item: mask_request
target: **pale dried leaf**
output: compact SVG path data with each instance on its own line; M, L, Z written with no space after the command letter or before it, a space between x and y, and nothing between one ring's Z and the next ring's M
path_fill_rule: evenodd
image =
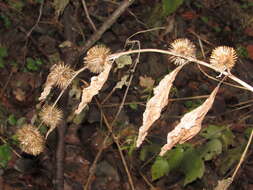
M201 124L205 116L209 110L212 106L216 95L220 85L220 83L213 91L203 104L197 108L186 114L181 118L180 122L167 136L167 144L164 145L161 150L160 154L161 156L163 155L175 145L178 143L181 144L195 136L200 130L201 128Z
M220 181L218 181L218 185L216 186L214 190L227 190L231 183L232 183L233 179L231 176L230 178L224 179Z
M129 75L124 75L119 82L117 82L116 86L115 84L115 89L120 89L125 85L126 86L130 83L128 81Z
M46 98L49 94L54 84L55 83L51 83L47 82L42 93L41 94L40 98L39 96L39 101L45 100Z
M160 116L162 109L167 105L169 93L176 76L183 66L184 65L182 65L178 67L173 71L164 77L156 88L154 88L154 96L148 101L146 105L146 109L143 115L143 123L139 130L139 132L136 146L138 147L141 145L145 138L148 130L151 126Z
M105 64L103 72L102 72L97 76L91 78L91 82L89 87L83 89L82 94L82 98L81 102L75 112L75 114L79 114L88 103L92 100L93 96L94 96L100 92L98 91L102 88L108 77L112 66L112 64L108 63L106 64Z
M148 88L153 88L155 82L156 81L151 78L152 77L143 76L145 77L141 76L139 78L140 82L139 83L141 87Z

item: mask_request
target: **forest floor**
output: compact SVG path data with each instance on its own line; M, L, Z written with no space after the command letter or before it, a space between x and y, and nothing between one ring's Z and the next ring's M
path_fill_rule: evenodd
M184 114L197 107L203 102L217 85L220 79L216 77L218 73L193 63L184 67L175 80L168 104L163 110L161 117L153 124L145 141L140 148L135 149L135 142L141 125L146 103L153 93L153 89L163 77L177 67L167 58L169 56L156 53L143 53L138 60L136 55L132 55L122 68L115 63L105 86L78 117L73 114L80 100L82 89L89 84L92 73L85 71L74 80L66 93L65 100L59 107L68 113L64 120L67 126L64 139L64 190L90 189L95 190L123 190L132 189L129 180L137 190L214 189L219 181L232 175L248 141L250 132L253 126L252 108L253 94L228 78L220 88L213 105L202 123L203 131L186 143L172 150L193 150L203 155L203 149L207 150L199 162L194 162L197 154L190 154L188 161L181 162L187 169L181 167L179 161L172 161L168 154L165 166L158 161L160 148L166 143L167 133L173 129ZM0 5L0 136L0 190L51 190L57 186L57 169L59 161L56 154L60 140L58 130L54 130L47 139L45 151L38 156L32 156L21 151L15 139L15 132L22 125L28 123L39 125L39 112L44 103L38 100L51 67L60 61L72 60L72 68L77 69L83 66L83 58L86 52L82 52L82 56L77 56L80 50L95 32L87 18L81 1L72 1L64 8L60 9L56 4L62 1L24 0L1 0ZM196 46L198 59L208 62L210 54L215 47L223 45L233 47L237 52L238 60L231 72L236 76L249 84L253 84L253 5L251 0L197 0L173 1L174 3L183 2L179 7L167 8L166 1L156 0L139 0L130 5L113 24L95 43L107 45L113 53L132 49L145 48L168 49L172 41L178 38L189 38ZM90 0L86 2L89 14L96 28L100 27L120 5L124 1L104 0ZM253 150L249 149L241 166L229 189L253 189ZM113 90L116 85L125 76L133 76L132 84ZM54 90L46 102L58 96L60 90ZM48 129L44 125L39 129L44 135ZM134 71L133 66L136 60L140 61ZM123 101L123 108L119 107ZM211 132L216 134L210 136ZM170 169L165 167L175 167Z

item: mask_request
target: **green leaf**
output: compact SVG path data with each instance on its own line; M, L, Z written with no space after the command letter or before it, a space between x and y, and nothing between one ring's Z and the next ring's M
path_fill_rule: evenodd
M201 157L206 161L211 160L216 156L222 153L222 144L220 140L218 139L213 139L211 140L203 146L201 147L200 147L198 151L199 151Z
M129 104L129 107L134 110L137 110L138 109L138 105L133 103Z
M161 177L162 177L168 173L169 171L169 165L166 159L162 157L157 157L157 158L153 165L152 166L151 170L152 178L153 181L160 178Z
M185 0L164 0L162 1L163 13L166 17L167 16L176 11L179 7L184 1Z
M132 64L132 60L131 56L127 55L122 55L124 56L121 56L114 61L117 63L117 67L118 69L122 68L127 65L131 65Z
M209 126L203 129L200 134L201 136L206 138L207 139L212 139L221 137L221 132L226 128L225 126L209 125Z
M168 163L169 167L168 173L169 172L179 167L184 156L184 149L180 147L176 147L176 148L169 151L164 155L164 159L165 157Z
M150 154L154 155L155 154L159 153L160 152L160 148L162 148L158 145L156 144L153 144L149 145L144 145L140 152L140 154L139 158L141 161L145 161L146 159L149 155Z
M9 145L7 144L3 144L5 145L1 145L0 148L0 166L4 168L7 166L8 162L11 158L11 149Z
M221 175L225 175L228 171L230 169L238 162L245 147L245 145L241 145L241 146L234 148L230 150L223 156L222 161L219 165L218 163L219 172Z
M207 24L209 22L209 18L204 16L203 16L201 17L200 17L203 22Z
M35 62L37 65L42 65L43 63L40 59L36 59Z
M181 169L184 174L185 174L184 185L186 185L194 181L198 178L200 178L203 176L205 168L204 163L197 151L195 149L189 148L185 153L181 165Z
M3 58L8 56L7 48L3 47L0 46L0 58Z
M233 133L230 128L226 128L224 131L223 130L220 138L222 141L223 148L226 149L231 145L234 145L235 143L234 139L235 137Z
M26 66L28 70L33 71L37 71L39 68L35 60L29 57L26 59Z
M17 124L17 120L15 116L12 114L10 115L9 115L8 119L8 123L11 125L16 125Z

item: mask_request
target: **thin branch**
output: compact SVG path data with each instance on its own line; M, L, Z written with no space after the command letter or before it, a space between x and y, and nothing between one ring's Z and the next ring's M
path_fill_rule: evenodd
M135 0L127 1L129 0L124 0L120 5L113 13L103 24L89 39L85 44L84 46L80 48L80 50L82 53L85 52L91 47L100 39L104 32L110 28L120 16L134 1Z
M95 25L89 15L88 8L87 8L85 0L81 0L85 13L89 23L94 31L95 33L97 30L97 29Z
M243 153L237 166L232 176L232 178L233 180L238 171L241 165L244 160L249 147L252 141L253 135L253 130L252 130L248 141L245 149Z
M231 79L243 86L248 90L253 92L253 87L240 79L229 73L224 71L222 72L218 70L210 64L206 62L195 59L195 58L183 56L179 54L171 52L171 51L156 49L142 49L138 50L131 50L129 51L112 54L108 57L109 60L113 60L121 56L126 55L137 53L152 52L156 53L160 53L170 55L181 57L190 61L190 62L194 62L198 64L202 65L216 71L217 72L221 73L226 76L227 76Z

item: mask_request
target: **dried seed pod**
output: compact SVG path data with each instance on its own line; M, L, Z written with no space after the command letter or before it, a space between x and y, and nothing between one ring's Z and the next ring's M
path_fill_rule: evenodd
M44 89L39 99L39 100L43 100L47 97L51 90L53 86L57 86L62 89L66 87L73 76L74 76L75 72L75 71L68 66L63 64L65 63L61 62L59 64L52 66L51 70L47 78Z
M54 107L51 105L45 105L42 109L40 113L41 120L47 125L54 128L60 123L63 117L63 113L59 108L55 107Z
M25 152L29 154L36 155L40 154L44 150L45 142L44 137L40 134L39 130L35 126L28 124L27 125L23 125L20 129L18 129L16 133L17 137L20 142L20 148Z
M196 56L196 48L194 44L189 40L185 38L179 38L181 39L177 39L172 43L171 44L169 50L174 53L179 54L184 56L189 57L195 58ZM176 65L181 65L189 62L188 60L177 56L170 56L169 59Z
M108 63L106 59L110 53L110 49L108 48L103 45L97 45L88 50L87 55L88 56L84 57L84 62L87 67L91 72L96 73L101 73L103 71L104 67L104 65Z
M229 73L235 64L237 57L236 52L233 48L225 46L219 46L213 50L211 55L210 60L211 65L215 67L218 71L224 72L226 69Z

